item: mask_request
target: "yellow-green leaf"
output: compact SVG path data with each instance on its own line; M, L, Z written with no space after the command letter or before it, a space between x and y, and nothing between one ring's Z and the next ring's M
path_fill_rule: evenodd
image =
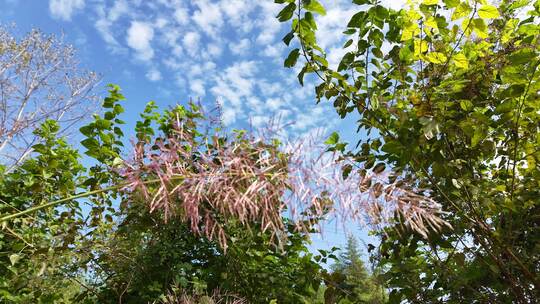
M438 25L435 19L436 18L430 17L425 21L425 24L426 26L434 29L438 29Z
M475 19L474 19L472 23L472 27L473 27L475 32L479 38L484 39L482 38L487 38L488 36L487 26L483 19L477 18Z
M469 15L472 10L470 6L466 3L460 3L456 8L453 13L451 19L453 21Z
M418 24L414 22L407 22L402 32L401 41L406 41L412 39L416 32L419 28Z
M442 64L446 62L447 58L443 53L437 52L433 52L426 55L426 59L430 62L436 64Z
M438 0L423 0L422 3L423 4L428 6L430 5L434 5L438 4Z
M478 11L478 15L482 18L487 19L491 19L499 17L500 15L496 7L492 5L483 5Z
M467 57L462 53L457 53L453 58L454 63L456 67L460 68L467 69L469 64Z
M415 39L414 42L414 52L415 56L419 57L422 54L428 51L428 44L425 40Z

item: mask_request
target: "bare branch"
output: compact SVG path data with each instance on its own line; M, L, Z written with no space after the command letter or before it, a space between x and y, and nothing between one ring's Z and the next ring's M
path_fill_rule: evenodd
M98 74L81 69L76 59L73 47L54 37L46 35L37 30L33 30L19 39L13 36L14 26L0 26L0 164L5 165L9 168L16 166L25 158L32 153L31 146L37 143L37 139L32 132L47 119L57 120L61 127L60 133L64 134L70 129L77 126L78 122L86 117L89 112L95 110L98 104L98 98L93 92L98 82Z

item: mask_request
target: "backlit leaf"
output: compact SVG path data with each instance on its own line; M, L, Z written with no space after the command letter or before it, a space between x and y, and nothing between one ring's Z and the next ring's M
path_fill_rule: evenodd
M443 64L446 62L447 58L443 53L437 52L433 52L426 55L427 62L428 61L435 64Z
M478 10L478 14L481 18L490 19L496 18L500 16L498 11L496 7L492 5L484 5Z
M456 67L466 69L468 68L469 64L467 57L462 53L458 53L452 58L454 63Z
M326 11L324 7L316 0L310 0L308 4L303 6L304 9L317 13L324 16L325 14L326 16Z

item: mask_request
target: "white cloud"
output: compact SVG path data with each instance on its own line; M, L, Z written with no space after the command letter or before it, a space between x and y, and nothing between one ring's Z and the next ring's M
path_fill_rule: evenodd
M155 22L155 24L156 28L161 29L163 29L168 23L167 19L163 17L158 17Z
M199 52L199 43L201 38L199 34L196 32L188 32L183 38L183 40L184 50L193 57L195 57Z
M187 9L186 9L182 7L177 7L174 12L173 16L176 21L177 22L181 25L185 25L189 23L189 15Z
M162 78L161 72L158 70L154 68L152 68L146 73L146 77L151 81L155 82L161 80Z
M223 25L223 15L218 4L210 3L206 0L199 0L194 3L198 8L198 10L194 12L192 18L195 23L207 34L212 37L216 37L217 33Z
M114 33L117 29L113 28L115 24L114 24L121 16L130 14L129 8L125 0L120 0L115 2L113 6L109 8L102 3L98 4L95 9L97 14L97 18L94 25L97 30L103 39L106 43L108 48L114 52L112 53L125 53L125 49L118 41L115 37Z
M120 48L120 45L116 39L111 32L110 26L113 24L106 19L98 19L95 24L95 26L98 31L101 35L103 39L107 44L109 46L115 48Z
M293 129L302 130L311 129L316 127L320 127L325 119L325 115L324 115L327 110L322 107L314 107L313 110L306 113L300 113L297 115L293 125Z
M336 69L340 62L343 57L347 51L340 46L336 46L338 47L332 47L327 49L327 54L328 52L327 59L330 68L335 69Z
M278 98L271 98L266 101L266 105L269 109L273 110L277 110L278 109L284 104L282 100Z
M324 16L317 16L317 23L318 29L316 34L319 45L324 49L326 49L337 44L341 44L345 37L340 33L346 29L347 23L357 10L349 5L345 6L340 6L336 5L327 9L327 14Z
M282 90L282 86L280 83L276 82L271 83L265 80L266 79L261 79L261 80L257 82L257 84L260 89L260 94L264 96L271 96L277 94Z
M66 21L70 21L75 11L83 9L85 5L85 0L49 0L49 10L53 18L62 20Z
M121 16L128 13L129 11L129 7L128 3L124 0L115 1L115 2L113 6L109 11L108 9L108 20L112 22L114 22L118 20Z
M222 120L225 125L230 125L235 122L237 118L239 115L239 110L238 110L234 108L226 108L222 110Z
M382 0L381 3L383 6L397 10L402 9L400 8L405 8L405 6L407 2L406 0Z
M260 115L257 115L250 118L250 121L253 126L257 128L263 127L265 123L267 123L269 119L269 117Z
M277 57L281 58L281 48L278 46L270 44L264 49L263 54L268 57L273 57L273 58Z
M265 45L276 42L277 38L277 35L280 31L283 25L275 17L282 6L276 4L269 1L263 1L259 3L261 11L260 16L256 23L260 32L257 37L256 42L262 45Z
M246 54L249 50L251 43L249 39L245 38L243 39L242 39L238 42L230 42L228 46L232 53L236 55L242 55Z
M247 33L253 28L254 24L254 18L250 18L250 13L255 9L257 5L257 1L247 0L228 0L219 2L222 13L227 17L227 22L232 25L235 30L242 33Z
M253 98L254 94L253 89L257 80L255 76L257 69L257 64L253 61L239 61L228 67L222 72L215 76L214 80L215 84L210 90L220 101L223 109L223 120L225 124L231 124L244 115L244 111L243 106L247 99Z
M149 23L138 21L132 21L130 27L127 32L127 39L126 39L128 46L135 50L139 59L146 61L151 59L154 55L154 51L150 44L151 40L152 40L154 35L154 31L152 27Z
M208 45L207 50L207 51L211 57L217 57L221 55L222 51L222 47L215 43L212 43Z
M331 120L326 113L333 112L331 106L314 105L312 77L308 76L304 87L300 86L296 78L297 69L285 69L282 62L289 50L280 40L291 24L279 22L275 17L283 6L269 1L235 0L157 0L153 1L131 0L86 0L86 6L92 6L90 13L95 26L110 50L127 54L131 51L140 61L129 61L128 64L139 65L146 70L145 76L163 91L174 92L183 96L204 97L205 102L219 101L222 106L223 121L226 125L237 124L244 125L250 121L259 127L272 117L280 116L287 122L296 122L293 132L303 132L316 126L329 126ZM332 65L340 58L341 33L348 17L358 8L350 4L350 0L321 0L327 8L328 16L316 16L322 36L321 42L329 52L328 58ZM164 75L174 81L163 81Z
M198 79L195 79L190 81L190 90L198 96L196 97L201 97L205 96L206 92L204 87L204 83L202 80Z

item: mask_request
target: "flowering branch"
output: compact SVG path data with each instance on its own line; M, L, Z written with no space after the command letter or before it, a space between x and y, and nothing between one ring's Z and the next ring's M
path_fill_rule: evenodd
M350 219L378 228L393 221L396 212L404 216L406 225L426 238L429 229L438 230L447 223L438 217L440 206L430 198L419 194L419 190L407 187L404 179L394 178L390 183L390 172L374 171L367 175L366 170L351 171L346 178L342 173L342 167L353 163L340 155L326 153L325 148L313 137L283 145L268 136L255 137L239 131L231 140L217 134L203 140L190 128L188 123L178 120L165 138L160 137L151 144L144 142L137 143L133 159L129 161L120 173L130 184L123 189L132 194L139 193L148 204L151 212L158 210L162 212L165 220L174 215L189 223L193 233L217 240L223 248L227 248L227 238L224 224L233 219L248 228L254 223L260 224L262 232L270 232L273 240L276 235L285 235L283 217L288 215L294 222L298 230L310 232L323 217L334 217L344 223ZM152 184L143 183L150 178L158 179L160 183ZM184 176L180 183L175 183L172 177Z

